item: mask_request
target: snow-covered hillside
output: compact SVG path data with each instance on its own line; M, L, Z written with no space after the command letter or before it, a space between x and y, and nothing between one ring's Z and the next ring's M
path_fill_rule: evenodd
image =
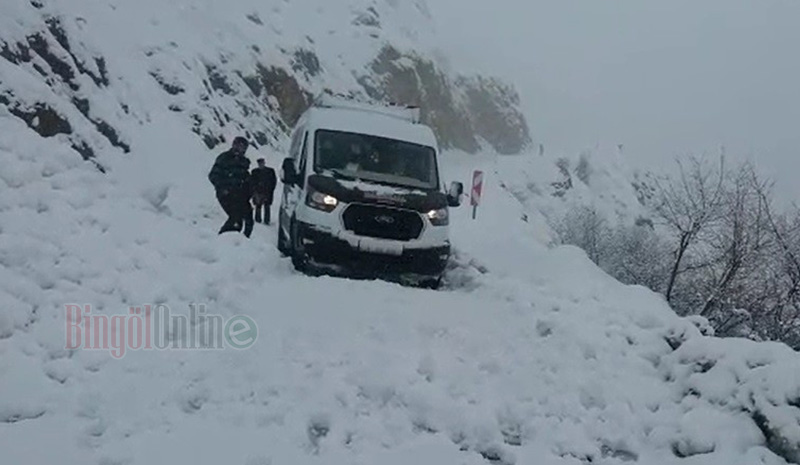
M0 59L0 95L14 95L0 109L0 463L135 464L168 463L265 465L314 463L687 464L780 464L800 462L800 357L785 346L702 336L703 322L678 318L658 296L642 288L622 286L595 267L579 249L555 246L546 218L572 202L595 201L621 216L634 217L636 202L613 150L589 153L594 173L559 196L564 174L550 157L528 152L516 157L446 153L445 180L468 180L473 169L486 171L486 191L476 221L467 207L453 211L453 238L457 253L445 290L434 292L386 283L300 276L275 249L275 227L257 227L252 239L215 233L224 219L205 176L215 156L196 134L219 137L262 128L268 144L248 156L266 155L273 167L280 162L272 147L283 147L284 105L252 98L247 118L236 95L202 90L206 63L183 61L209 52L232 87L236 70L257 63L237 49L264 28L276 42L256 44L272 63L289 60L298 44L311 44L328 78L303 82L345 92L357 88L360 69L382 52L385 38L397 49L433 50L436 38L424 28L425 9L420 2L353 2L353 10L322 2L238 2L222 7L211 1L193 0L174 5L152 2L4 3L0 31L8 43L26 43L43 10L69 7L70 47L86 73L74 73L77 91L59 77L52 82L34 77L44 58L38 54L29 61ZM118 359L112 350L67 349L68 304L91 305L93 315L129 316L129 306L167 305L174 315L189 315L193 303L225 318L244 314L258 326L258 340L245 350L129 350ZM40 137L48 111L26 120L17 104L43 101L71 124L73 132ZM115 128L128 148L115 146L91 120L101 118ZM366 18L350 29L352 12L374 7L380 28ZM105 174L74 152L85 141ZM193 332L188 328L155 335L179 342ZM232 122L215 123L214 108L229 110ZM90 100L89 119L72 100L76 97ZM443 123L438 134L464 141L446 131L457 126ZM209 321L196 317L190 326L206 328ZM167 92L178 81L184 91ZM89 58L103 55L105 66Z
M170 3L148 0L133 3L110 0L61 2L10 0L3 5L0 20L0 103L42 135L65 141L86 158L96 159L102 168L111 162L105 158L143 149L141 130L152 124L176 124L175 133L190 127L210 149L244 132L260 146L281 147L287 131L314 97L324 92L420 106L424 119L435 128L443 145L473 152L489 146L502 153L518 153L530 140L525 119L516 108L520 103L514 89L492 77L459 75L446 69L446 63L438 59L425 2L392 2L357 0L335 5L320 0L274 1L241 0L228 4L204 0Z

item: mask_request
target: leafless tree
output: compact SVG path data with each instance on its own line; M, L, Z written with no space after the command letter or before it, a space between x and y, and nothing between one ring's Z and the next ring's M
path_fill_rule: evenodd
M771 198L769 191L769 183L761 180L751 164L745 163L737 170L728 174L723 190L723 195L720 207L722 215L711 230L705 243L712 266L705 268L707 272L704 281L706 285L705 301L698 314L708 317L721 306L734 304L742 300L742 296L753 281L753 274L758 272L765 260L769 260L773 235L770 230L767 214L770 208Z
M698 314L707 318L720 336L743 336L758 340L778 340L800 351L800 208L787 213L778 211L773 198L771 181L759 175L754 166L744 163L728 171L723 158L717 166L696 158L686 161L678 161L678 174L672 178L661 178L644 204L652 206L655 222L637 221L636 225L618 225L610 228L608 221L593 207L579 207L568 213L558 228L562 241L583 248L594 262L623 283L642 285L665 295L676 312L683 315Z
M623 283L645 286L657 292L663 292L665 282L670 270L667 265L670 253L668 245L648 224L641 224L630 226L622 226L613 231L607 250L603 268L611 275Z
M567 213L557 228L561 243L574 245L583 249L594 263L602 266L605 257L610 231L607 221L594 207L580 206Z
M667 178L656 182L656 202L654 210L658 218L674 238L675 248L672 259L671 268L664 296L671 302L676 281L682 272L687 251L694 245L703 231L722 217L722 206L724 198L724 188L725 171L724 158L720 156L719 167L710 166L701 158L691 157L687 166L681 160L677 160L678 172L676 180Z
M800 213L796 206L790 215L775 215L769 202L769 190L760 187L758 194L767 207L765 213L768 225L775 242L775 251L770 258L769 274L765 274L763 278L771 292L765 295L757 309L756 327L765 338L784 341L795 349L800 349Z

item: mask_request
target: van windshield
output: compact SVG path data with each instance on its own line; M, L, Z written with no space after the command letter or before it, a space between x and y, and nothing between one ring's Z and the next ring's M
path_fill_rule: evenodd
M434 148L403 141L362 134L325 130L317 130L315 140L315 172L320 173L328 172L334 176L413 188L434 190L439 188L438 176Z

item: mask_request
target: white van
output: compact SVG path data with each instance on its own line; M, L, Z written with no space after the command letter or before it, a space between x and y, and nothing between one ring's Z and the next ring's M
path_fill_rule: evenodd
M296 269L311 273L329 273L389 279L431 287L438 286L450 256L449 223L449 208L459 206L463 185L455 181L445 193L438 161L438 145L432 129L419 123L419 110L414 108L372 106L324 96L318 100L298 121L291 139L290 156L283 161L281 176L284 185L279 214L278 247L282 253L291 257Z

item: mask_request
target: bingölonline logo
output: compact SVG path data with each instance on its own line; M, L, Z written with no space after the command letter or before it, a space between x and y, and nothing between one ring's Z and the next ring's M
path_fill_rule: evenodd
M66 304L65 309L65 349L106 350L115 358L121 358L129 351L152 350L221 350L227 348L242 350L251 347L258 339L258 327L253 319L244 315L230 317L209 313L204 304L190 304L188 314L173 313L167 305L146 305L129 307L127 314L103 314L93 313L91 305Z

